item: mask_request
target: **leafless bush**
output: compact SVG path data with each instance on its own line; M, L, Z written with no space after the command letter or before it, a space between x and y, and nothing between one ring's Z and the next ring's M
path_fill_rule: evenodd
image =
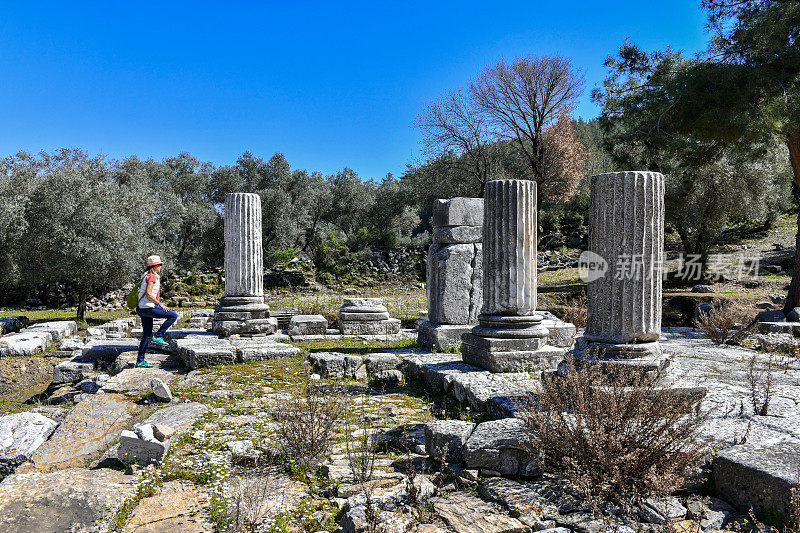
M594 505L609 501L628 507L643 497L667 494L682 486L693 467L706 456L707 446L700 436L700 429L707 417L699 408L701 396L677 393L658 386L658 377L633 370L620 370L611 374L603 371L599 364L584 364L578 372L573 361L568 361L569 371L562 376L543 379L540 391L519 407L531 448L539 457L543 470L565 478L578 494Z
M290 465L306 470L315 468L324 454L329 451L335 427L342 419L348 403L346 397L340 393L316 387L307 377L300 390L289 398L276 403L274 415L277 423L282 449Z
M351 472L355 483L365 483L373 478L375 461L377 454L377 444L376 440L377 430L373 428L371 419L366 411L366 399L363 395L360 400L356 415L358 417L357 424L352 424L350 418L346 418L345 429L345 435L346 453Z
M562 314L562 320L573 324L578 328L582 328L586 326L587 318L587 299L584 293L579 296L579 297L568 300L565 303Z
M758 361L758 356L754 354L749 359L747 363L746 378L748 382L753 410L755 415L767 416L769 406L773 393L773 374L774 358L773 354L769 354L767 362L765 366L759 366Z
M754 330L756 323L756 318L753 314L752 310L738 303L732 302L727 304L715 307L710 312L701 314L694 322L695 326L705 333L714 343L719 345L727 343L732 344L738 344L743 340Z
M245 532L256 531L263 519L270 514L270 510L275 506L274 501L278 491L278 485L275 480L275 474L271 464L257 470L248 472L246 476L236 477L231 482L229 503L227 509L227 523L229 531L238 532Z

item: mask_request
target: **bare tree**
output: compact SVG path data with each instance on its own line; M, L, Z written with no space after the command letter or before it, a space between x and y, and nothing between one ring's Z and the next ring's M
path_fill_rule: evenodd
M428 105L416 121L423 133L423 144L426 149L426 155L432 159L447 159L454 168L468 174L479 184L481 197L483 195L485 183L490 179L492 163L488 151L488 145L491 140L490 133L487 128L487 116L480 111L469 98L464 96L461 91L450 91L438 100ZM445 157L454 153L456 157Z
M515 59L510 65L502 59L495 64L485 69L470 86L470 93L475 104L486 117L489 129L512 144L528 162L533 180L537 181L537 200L540 204L547 188L545 182L553 175L548 175L544 134L549 127L554 126L561 117L570 116L583 89L584 79L580 70L573 68L570 60L559 55L549 56L527 56Z

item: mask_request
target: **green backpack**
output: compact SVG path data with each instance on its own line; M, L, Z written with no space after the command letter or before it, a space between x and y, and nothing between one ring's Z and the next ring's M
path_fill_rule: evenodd
M139 293L142 280L141 275L135 283L134 282L134 287L128 295L126 301L127 306L131 311L135 311L138 306L139 300Z

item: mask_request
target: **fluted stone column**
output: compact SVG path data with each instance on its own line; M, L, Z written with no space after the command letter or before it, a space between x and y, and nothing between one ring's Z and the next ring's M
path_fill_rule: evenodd
M591 197L589 225L589 251L601 257L608 264L605 274L587 283L588 313L584 342L579 345L579 351L606 359L660 358L661 350L657 341L661 333L663 244L664 240L664 176L654 172L629 171L596 175L591 178Z
M256 194L248 193L228 193L225 200L224 224L225 244L225 291L215 312L212 330L220 335L241 334L273 333L276 327L273 320L269 319L269 306L264 302L263 281L262 218L260 197Z
M542 369L556 367L565 350L546 345L548 330L541 325L542 315L536 313L536 293L537 275L536 263L537 241L536 230L537 224L536 183L528 180L499 180L487 182L485 190L483 240L483 308L478 318L479 324L462 337L462 356L464 361L494 372L505 372Z

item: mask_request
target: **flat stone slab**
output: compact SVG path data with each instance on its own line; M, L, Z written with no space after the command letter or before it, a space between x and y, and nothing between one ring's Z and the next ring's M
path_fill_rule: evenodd
M752 507L755 511L774 509L788 516L791 509L792 491L800 488L800 444L783 441L776 441L769 444L745 444L728 448L715 457L713 463L713 472L717 490L743 511Z
M475 372L483 372L483 369L464 363L459 354L446 354L426 354L412 355L404 358L401 368L410 379L417 379L422 381L429 387L438 392L449 392L452 387L452 380L449 376L456 374Z
M165 337L169 339L182 339L191 336L211 336L216 337L216 336L203 327L204 328L193 328L169 329L166 334ZM141 339L143 329L139 327L133 329L131 332L131 338Z
M0 356L28 356L43 352L52 342L52 334L44 330L31 330L29 328L18 333L14 333L0 337Z
M203 338L199 338L192 336L182 339L174 339L170 341L171 347L174 346L179 357L188 368L193 369L221 364L232 364L236 362L237 353L235 348L228 339L220 339L214 336Z
M800 322L787 322L759 322L758 327L759 333L765 334L772 333L779 333L800 334Z
M292 315L289 321L289 335L325 335L328 325L327 319L321 315Z
M123 396L115 394L99 394L90 396L75 406L48 441L43 444L32 457L37 469L44 471L75 466L81 466L98 456L116 440L121 430L135 414L136 406L133 402Z
M96 531L98 521L110 516L135 489L137 476L126 475L119 471L108 469L81 469L75 468L48 473L34 472L13 474L0 483L0 530L18 533L61 533L71 531Z
M149 416L141 425L149 424L154 425L159 424L171 427L179 434L189 430L192 426L209 408L201 403L195 402L182 403L174 404L159 410Z
M434 512L438 515L455 531L462 533L524 533L531 529L517 519L509 516L497 505L487 502L469 493L460 492L450 494L448 499L440 498L432 498L428 501L433 505Z
M131 533L202 533L214 530L214 526L207 512L209 499L207 493L200 487L190 482L183 480L175 480L164 483L158 490L155 495L142 499L134 510L125 526L124 531Z
M166 382L174 378L176 374L176 370L167 370L154 365L153 368L126 368L119 373L111 377L102 387L103 392L120 393L130 395L137 395L151 390L150 381L156 377Z
M557 368L558 364L563 360L566 353L565 349L547 345L535 350L527 351L489 351L467 344L462 344L462 357L465 362L485 369L494 372L540 371Z
M531 379L527 373L509 374L497 374L485 371L454 374L448 377L451 383L451 392L457 400L468 405L473 409L479 411L489 411L489 404L493 399L504 398L520 398L535 390L538 380Z
M263 361L297 356L300 352L300 349L291 345L278 342L269 338L254 338L250 339L235 339L230 340L236 351L236 362Z
M53 321L51 322L38 323L32 325L27 328L28 331L45 331L51 334L53 342L59 342L66 338L76 334L78 329L76 321Z
M0 417L0 457L12 458L18 455L29 457L47 440L56 428L56 422L40 414L29 412L23 412Z
M401 320L390 318L388 320L374 321L339 321L339 328L342 335L388 335L400 333Z

